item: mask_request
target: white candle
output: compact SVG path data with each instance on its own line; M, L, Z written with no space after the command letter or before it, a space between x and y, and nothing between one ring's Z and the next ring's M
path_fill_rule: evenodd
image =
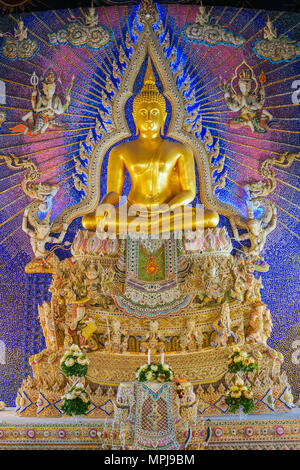
M161 364L164 364L164 352L162 352L161 357Z
M148 365L150 365L150 347L148 350Z

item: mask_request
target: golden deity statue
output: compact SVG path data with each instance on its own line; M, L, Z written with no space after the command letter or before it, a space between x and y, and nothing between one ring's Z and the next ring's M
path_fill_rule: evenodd
M135 98L133 104L133 116L137 131L137 137L134 141L120 143L111 150L108 163L107 176L107 193L102 200L96 212L83 217L83 225L87 230L100 232L107 231L117 234L135 232L154 234L218 226L219 215L213 211L193 208L187 205L194 200L196 193L196 183L194 157L191 149L183 143L169 140L161 136L167 115L165 99L156 86L155 79L149 58L142 91ZM126 170L128 171L131 181L131 189L125 204L120 204L121 200Z

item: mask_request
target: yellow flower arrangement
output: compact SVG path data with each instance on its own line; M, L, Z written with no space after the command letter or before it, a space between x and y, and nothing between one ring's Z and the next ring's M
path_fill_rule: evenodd
M163 382L172 381L174 377L174 374L171 368L166 364L155 364L146 364L136 369L135 374L136 378L139 382L148 381L154 381Z
M70 416L75 415L81 415L87 412L90 404L91 403L88 396L87 392L83 384L79 382L72 386L70 389L62 398L64 402L60 409Z
M228 371L232 373L236 373L240 371L245 372L245 373L254 371L255 369L258 370L258 364L251 355L244 351L240 351L239 347L235 346L232 353L227 362L228 366Z
M86 375L88 367L88 361L85 355L77 345L73 344L70 349L66 351L60 361L62 370L64 374L68 377L73 376L81 377Z
M250 388L246 386L244 382L241 378L237 378L234 385L230 389L227 393L225 399L226 404L228 404L230 408L229 411L234 413L241 407L245 413L248 413L255 408L253 394L250 389Z

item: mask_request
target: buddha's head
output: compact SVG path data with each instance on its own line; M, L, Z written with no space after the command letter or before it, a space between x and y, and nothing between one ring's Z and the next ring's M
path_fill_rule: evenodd
M150 58L149 58L142 91L135 97L133 104L133 116L137 131L140 131L140 134L150 138L159 134L160 130L163 129L167 113L166 112L166 105L164 97L159 92L155 82L155 78L152 70Z

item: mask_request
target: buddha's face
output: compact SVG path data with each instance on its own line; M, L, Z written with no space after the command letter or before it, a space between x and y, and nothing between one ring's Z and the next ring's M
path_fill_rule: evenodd
M134 119L136 127L140 132L141 134L150 136L157 135L164 124L166 113L162 109L160 105L156 102L142 102L138 107L134 115Z

